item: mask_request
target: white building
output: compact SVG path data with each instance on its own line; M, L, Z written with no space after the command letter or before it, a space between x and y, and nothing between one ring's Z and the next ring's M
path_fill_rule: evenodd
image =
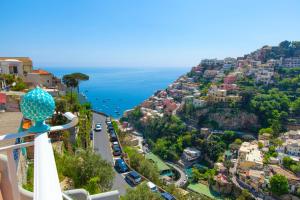
M183 159L184 159L190 162L195 160L199 158L201 156L201 152L198 149L189 147L185 149L184 150L182 155Z
M207 103L205 100L201 99L194 98L193 101L193 106L197 108L204 107Z
M0 60L0 74L12 74L22 76L24 75L23 68L23 63L21 61L14 59L8 59L4 60Z
M294 67L300 67L300 57L290 57L292 58L287 58L283 59L282 66L285 67L293 68Z
M282 145L277 148L277 151L280 153L282 153L289 156L292 156L300 158L300 130L296 131L290 131L286 133L281 137L279 138L283 141Z
M259 150L257 141L252 141L254 142L243 142L239 150L239 168L244 170L251 169L262 169L263 167L263 155L261 151Z
M257 83L261 83L268 84L272 82L272 79L274 75L274 67L262 66L263 67L259 67L254 70L255 79Z
M217 64L223 65L224 64L224 60L219 60L215 58L216 59L205 59L201 60L201 65L210 65L208 66L215 65L219 65Z

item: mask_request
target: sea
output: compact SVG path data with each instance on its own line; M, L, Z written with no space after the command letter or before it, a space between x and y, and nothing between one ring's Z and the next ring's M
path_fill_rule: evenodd
M187 73L190 69L190 67L157 67L153 68L137 67L80 67L74 68L46 67L45 69L57 76L61 78L63 75L76 72L80 72L89 75L89 80L80 82L80 93L84 94L91 103L94 110L103 112L115 118L121 117L124 111L131 109L138 105L151 96L156 91L165 88L180 76Z

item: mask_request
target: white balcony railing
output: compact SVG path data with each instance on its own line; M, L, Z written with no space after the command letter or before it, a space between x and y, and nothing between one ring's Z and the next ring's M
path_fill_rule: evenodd
M34 200L56 200L69 199L71 199L62 193L60 186L55 162L54 155L51 143L48 137L48 133L55 131L65 130L75 126L78 122L78 117L67 111L64 115L70 122L64 125L51 127L50 131L41 133L31 133L27 131L12 134L8 134L0 136L0 142L25 137L30 135L34 135L35 137L33 142L27 142L19 144L10 145L0 148L0 151L6 151L8 160L8 170L11 188L11 191L2 191L2 193L9 192L13 195L13 200L20 200L20 196L17 182L15 161L13 157L13 149L17 149L20 148L34 145Z

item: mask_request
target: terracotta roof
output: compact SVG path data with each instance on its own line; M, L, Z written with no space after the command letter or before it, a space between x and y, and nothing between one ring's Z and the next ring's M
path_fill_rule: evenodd
M44 70L38 69L39 70L34 70L30 73L34 73L42 75L49 75L50 73L49 72Z
M275 174L279 174L285 176L288 180L292 180L299 181L300 179L291 172L288 171L284 169L279 166L275 165L270 165L270 166L275 173Z

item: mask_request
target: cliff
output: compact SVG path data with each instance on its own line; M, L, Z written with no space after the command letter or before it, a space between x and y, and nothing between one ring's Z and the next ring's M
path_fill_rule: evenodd
M189 115L185 114L183 109L178 113L188 125L195 127L208 127L216 129L231 130L246 130L250 131L258 129L260 126L258 118L255 114L236 108L219 108L208 107L194 111Z

